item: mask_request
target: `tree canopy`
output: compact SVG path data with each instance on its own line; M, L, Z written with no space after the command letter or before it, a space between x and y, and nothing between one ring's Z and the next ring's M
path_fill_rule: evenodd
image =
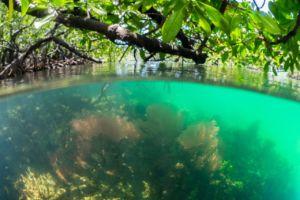
M42 45L50 41L69 50L79 56L94 61L100 61L89 56L97 57L119 53L121 56L123 51L130 49L146 61L155 58L161 60L180 57L189 59L198 64L202 64L210 60L224 63L231 62L249 65L261 66L265 71L273 70L274 73L281 68L287 71L293 71L300 68L300 0L273 0L269 2L269 12L264 12L255 0L242 2L233 0L109 0L0 0L6 7L2 5L1 12L6 12L5 20L0 22L0 27L8 26L7 32L3 29L0 35L11 44L25 27L31 27L23 37L29 44L36 43L36 48L28 48L24 53L19 55L17 64L10 63L6 68L15 68L25 61L29 55ZM77 50L78 48L89 53L83 54ZM3 67L8 63L2 62Z

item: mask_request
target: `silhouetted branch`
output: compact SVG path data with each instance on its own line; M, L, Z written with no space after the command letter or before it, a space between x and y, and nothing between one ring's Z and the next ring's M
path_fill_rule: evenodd
M255 1L257 0L253 0L253 2L255 5L257 9L258 10L262 9L264 6L266 2L266 0L263 0L263 2L261 6L258 6L257 2Z

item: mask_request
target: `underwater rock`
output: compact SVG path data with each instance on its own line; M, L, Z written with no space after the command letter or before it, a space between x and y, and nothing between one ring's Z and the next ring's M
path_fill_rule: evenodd
M80 134L81 139L86 140L91 140L93 137L98 136L103 137L103 139L107 139L114 142L118 142L123 139L135 140L139 138L139 133L134 124L119 116L90 116L80 119L76 119L71 121L71 126L76 132Z
M191 153L194 158L195 165L199 169L207 168L212 171L214 171L218 169L221 163L221 159L218 153L219 141L218 135L219 129L214 120L210 122L201 122L195 125L191 125L185 130L182 133L177 139L177 140L183 148L185 150Z

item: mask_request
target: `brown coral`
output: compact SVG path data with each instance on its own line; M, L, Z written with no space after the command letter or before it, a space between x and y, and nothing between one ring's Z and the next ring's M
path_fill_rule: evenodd
M67 182L67 179L76 171L87 168L90 160L93 156L93 154L97 154L98 157L110 156L107 150L112 145L118 146L118 142L126 138L129 141L134 141L138 139L140 135L134 124L123 118L119 116L105 116L89 115L89 116L72 120L71 122L71 126L75 133L68 141L64 148L58 149L55 153L50 156L50 163L55 171L60 180ZM71 164L73 163L77 165Z
M114 142L118 142L123 139L135 140L139 138L139 133L135 127L134 124L119 116L89 116L85 118L72 120L71 125L74 130L79 134L81 139L86 140L91 140L93 137L98 136L102 137L103 139L107 139Z
M178 111L176 107L175 107L170 104L164 103L166 104L154 104L147 107L146 113L146 117L147 117L145 121L139 121L138 124L139 126L145 133L147 137L156 138L154 139L160 140L157 142L164 143L169 143L174 141L180 133L182 131L183 121L183 113Z
M107 146L109 142L118 143L123 139L127 139L130 141L134 141L138 139L140 135L134 124L123 118L119 116L97 116L94 115L79 119L72 120L71 125L73 129L77 132L76 142L77 154L75 161L79 166L84 167L86 166L86 161L87 156L96 148L98 152L100 148L92 145L96 142L101 143L100 151L104 151L104 146Z
M218 135L219 129L217 126L215 120L210 122L201 122L195 125L189 126L177 139L178 141L185 150L190 152L193 156L196 167L200 169L207 168L212 171L214 171L219 168L221 159L218 153L219 141Z

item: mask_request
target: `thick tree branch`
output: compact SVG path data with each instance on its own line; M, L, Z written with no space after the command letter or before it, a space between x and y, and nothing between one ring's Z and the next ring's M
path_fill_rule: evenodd
M151 53L158 52L181 56L187 58L194 60L197 63L204 63L206 59L206 55L202 54L198 54L198 53L190 49L185 48L180 46L176 46L168 44L162 42L157 39L153 39L130 31L124 28L117 24L109 25L100 21L92 19L79 17L71 15L60 14L56 19L57 22L68 26L86 30L95 31L106 36L110 40L114 42L119 40L124 42L129 45L133 45L145 49Z
M223 0L219 10L220 12L220 13L224 14L226 10L228 3L229 3L228 0Z

